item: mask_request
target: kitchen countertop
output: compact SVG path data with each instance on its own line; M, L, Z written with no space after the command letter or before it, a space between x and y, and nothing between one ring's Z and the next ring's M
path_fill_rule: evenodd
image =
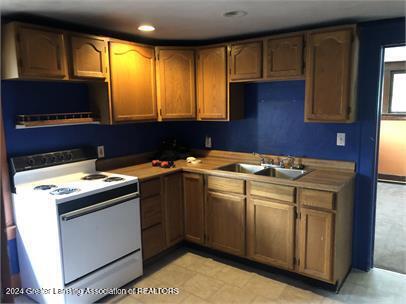
M284 185L288 185L298 187L302 187L337 192L355 177L355 173L351 171L325 168L321 169L311 169L312 171L301 177L295 180L284 179L273 177L250 174L239 173L217 170L216 169L222 166L233 163L240 162L235 160L215 157L203 157L201 163L197 164L192 164L188 163L184 160L175 161L175 168L165 168L153 167L150 162L109 170L109 172L126 175L134 176L138 177L141 182L154 178L173 173L182 171L220 176L231 178L258 181Z

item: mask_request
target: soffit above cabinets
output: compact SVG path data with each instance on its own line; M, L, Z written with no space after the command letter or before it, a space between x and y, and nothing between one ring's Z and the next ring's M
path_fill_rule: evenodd
M405 16L405 2L401 0L379 0L375 1L363 0L346 1L334 0L315 0L291 1L275 0L271 1L259 0L224 0L220 1L212 0L203 1L199 0L144 0L140 1L120 0L78 0L64 1L42 0L2 0L0 6L3 15L23 13L36 15L120 33L147 37L153 39L178 40L207 40L263 32L267 32L325 24L340 23L354 23L364 21L392 18ZM143 23L153 24L157 31L146 33L142 33L137 30L138 26ZM247 15L243 17L226 18L222 14L235 10L247 11Z

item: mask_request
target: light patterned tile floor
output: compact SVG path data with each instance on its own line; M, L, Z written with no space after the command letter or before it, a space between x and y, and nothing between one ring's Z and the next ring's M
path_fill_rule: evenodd
M144 276L129 284L126 288L136 287L141 288L168 288L175 287L179 288L179 294L164 295L160 294L143 294L105 298L100 302L122 304L177 303L196 304L215 303L226 304L230 303L253 304L265 303L288 304L318 304L350 303L391 304L406 303L406 297L403 290L406 285L406 275L400 274L379 269L374 269L367 273L361 271L353 270L339 293L313 287L302 281L281 275L274 274L218 258L198 251L180 248L152 265L146 267ZM28 298L17 298L17 303L30 303Z

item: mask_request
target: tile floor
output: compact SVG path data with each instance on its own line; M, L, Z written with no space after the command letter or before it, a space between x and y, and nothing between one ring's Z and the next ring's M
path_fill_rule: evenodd
M377 303L400 304L406 303L406 296L403 289L406 285L406 275L396 273L380 269L374 269L367 273L355 270L351 272L339 294L310 286L302 281L281 275L277 275L233 262L190 249L180 248L156 263L146 268L144 277L137 280L126 286L126 288L139 287L139 288L150 287L162 288L167 287L179 287L179 295L139 295L106 297L100 302L121 304L178 303L197 304L202 303L248 303L252 304L265 303L287 304L312 303L328 304L333 303L352 303L356 304L369 303ZM30 303L28 298L18 298L16 302L21 303Z
M406 184L398 184L378 182L377 193L377 205L376 214L375 237L374 262L376 267L382 268L406 274Z

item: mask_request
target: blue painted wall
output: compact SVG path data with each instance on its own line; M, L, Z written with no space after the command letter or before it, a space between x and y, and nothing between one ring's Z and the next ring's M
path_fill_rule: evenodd
M22 154L67 148L84 145L105 145L106 157L111 157L154 150L163 138L174 136L193 147L201 149L204 145L204 135L212 136L214 149L281 154L329 159L349 160L357 163L357 180L354 222L353 265L367 271L372 265L374 223L375 219L376 153L378 110L379 83L381 70L380 59L382 46L405 43L405 19L380 21L359 24L360 48L358 106L358 121L353 124L322 124L304 123L304 81L297 81L251 84L245 86L246 119L230 122L192 122L148 123L113 126L97 126L91 125L21 130L14 130L15 115L32 113L49 112L52 106L55 111L86 110L88 107L86 86L81 84L2 81L2 99L7 143L9 155ZM346 147L337 147L335 143L337 131L346 133Z
M128 124L111 126L89 125L68 126L47 128L15 129L15 117L19 114L31 114L86 111L89 110L87 86L79 83L11 81L2 81L2 104L8 154L11 156L65 149L87 145L95 146L104 144L106 157L112 157L154 150L162 140L171 134L170 127L173 123L150 123Z

